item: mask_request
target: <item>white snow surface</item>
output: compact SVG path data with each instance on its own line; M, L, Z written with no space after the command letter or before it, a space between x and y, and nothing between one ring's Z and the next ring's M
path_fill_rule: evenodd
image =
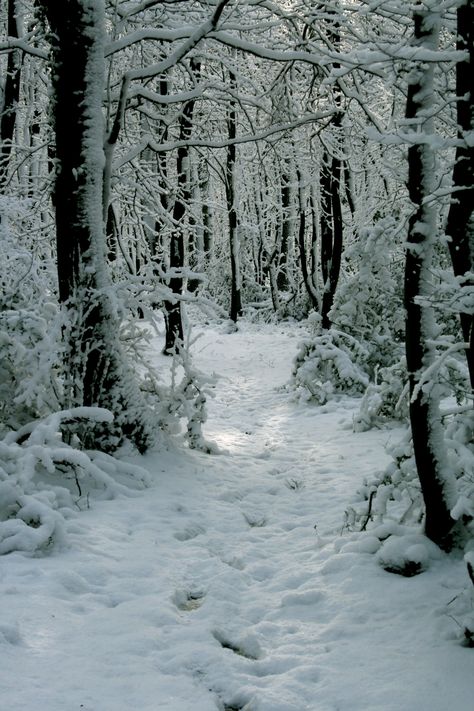
M390 430L353 433L350 424L357 401L346 397L322 407L297 402L285 388L302 330L294 326L253 326L243 323L235 334L207 326L192 348L197 366L205 373L216 374L215 397L208 401L209 418L203 433L223 451L213 456L173 445L130 460L148 468L153 484L138 495L106 501L91 500L91 508L67 521L68 545L41 558L15 552L0 559L0 704L5 711L336 711L472 711L474 695L474 650L459 645L449 605L470 586L463 561L439 553L423 574L409 579L384 571L377 561L378 540L374 535L343 532L344 514L363 478L386 466L385 443L398 434ZM156 355L163 369L169 369L169 359ZM424 546L416 539L417 553Z

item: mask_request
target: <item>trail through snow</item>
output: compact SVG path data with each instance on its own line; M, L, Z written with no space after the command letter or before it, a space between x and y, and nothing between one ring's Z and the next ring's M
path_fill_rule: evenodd
M200 370L217 375L204 434L223 450L218 456L175 448L148 454L143 460L153 476L154 486L131 497L96 503L69 521L69 547L39 559L15 553L0 559L0 700L5 711L335 711L472 711L474 695L473 650L462 648L450 636L449 603L467 584L461 562L443 557L424 574L408 580L383 571L372 556L374 539L343 533L344 511L364 477L382 468L387 460L382 447L394 433L383 431L354 434L349 427L355 404L350 398L322 408L296 403L285 389L296 347L295 326L244 326L234 335L207 328L192 348ZM164 369L169 361L158 355Z

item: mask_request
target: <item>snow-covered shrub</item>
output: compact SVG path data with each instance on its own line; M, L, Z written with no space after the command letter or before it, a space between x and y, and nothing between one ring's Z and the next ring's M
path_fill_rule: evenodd
M175 419L184 419L186 424L186 438L190 448L199 450L209 453L215 453L218 449L204 438L202 431L202 426L207 419L206 400L206 389L207 381L204 375L197 370L192 362L190 351L190 343L188 342L187 347L174 357L172 380L168 395L167 416ZM180 379L178 375L179 370L183 371Z
M447 415L446 436L446 442L448 450L449 466L457 481L457 491L458 497L451 513L455 520L463 518L467 520L474 520L474 413L471 406L467 412L465 407L454 408L453 414Z
M387 448L392 460L385 470L364 481L357 492L357 502L346 510L346 526L352 530L366 530L380 525L388 520L401 524L408 522L419 525L423 515L423 506L419 481L415 465L410 431L408 429L401 439Z
M372 428L382 426L391 420L407 421L409 412L408 377L406 369L406 358L402 357L392 365L375 371L374 381L369 384L360 404L359 412L354 416L353 423L354 431L366 431ZM468 374L466 365L457 353L460 349L458 344L452 344L452 339L440 339L438 345L438 353L432 366L421 378L420 385L423 389L430 388L436 385L439 399L454 397L458 403L463 401L468 391Z
M359 501L346 512L346 523L350 529L365 530L389 521L419 527L423 521L424 507L421 489L415 462L410 431L408 429L401 440L387 448L392 460L383 472L364 482L358 493ZM468 536L474 538L474 415L471 407L468 413L464 407L442 413L446 426L445 435L449 470L455 481L456 487L456 497L452 504L451 515L454 520L467 524Z
M16 551L34 552L43 551L65 541L65 520L71 516L74 508L80 509L88 506L90 493L94 491L99 496L110 498L119 494L130 494L132 488L141 488L149 483L148 473L139 467L122 462L103 453L80 450L64 441L62 431L73 423L85 420L92 422L112 421L112 413L98 408L78 408L68 411L57 412L42 420L29 423L18 430L8 433L0 442L0 554Z
M34 226L34 217L28 213L29 205L0 195L0 244L2 248L2 258L0 262L0 432L17 428L27 421L44 415L58 408L59 381L57 356L59 331L58 310L53 293L53 285L51 276L54 272L51 260L46 256L47 248L43 248L43 254L39 254L39 247L33 243L27 243L24 236Z
M375 382L369 384L361 401L358 413L353 417L353 431L362 432L384 424L391 420L406 420L408 416L408 391L406 365L406 360L403 358L394 364L385 368L380 368L375 374Z
M299 346L293 369L293 385L299 397L304 400L312 400L319 404L324 404L334 395L339 393L360 394L364 392L369 383L369 377L364 367L368 355L366 348L353 337L335 329L331 329L326 332L309 339L304 340Z
M218 451L212 443L206 441L202 433L202 425L207 419L206 403L209 392L209 386L212 381L197 369L193 363L191 352L191 348L194 342L189 336L184 346L172 356L171 367L171 378L168 384L163 381L161 372L148 361L137 355L137 361L141 364L143 372L142 388L147 398L150 408L154 413L156 429L172 435L181 434L183 422L185 427L185 438L191 448L211 453ZM142 353L145 334L139 340L134 342L134 347Z
M336 293L333 307L330 314L334 327L352 336L366 345L367 351L366 367L372 379L377 368L391 366L400 357L404 334L403 285L403 256L402 239L398 236L401 222L391 217L384 217L374 226L360 230L358 238L345 249L344 260L347 268Z
M18 427L32 417L38 417L58 408L59 390L57 348L59 329L57 309L53 304L43 304L38 314L33 308L0 311L0 430Z

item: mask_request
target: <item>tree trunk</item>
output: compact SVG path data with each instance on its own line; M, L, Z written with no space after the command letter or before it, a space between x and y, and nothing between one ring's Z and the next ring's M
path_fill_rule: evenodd
M319 305L318 297L313 285L313 274L308 269L308 262L312 265L312 259L308 261L306 246L306 210L307 206L305 201L303 183L300 171L297 171L298 182L299 208L299 229L298 238L301 268L303 279L312 308L318 309ZM314 231L311 236L314 238Z
M152 440L146 421L144 404L132 373L127 366L118 338L119 322L111 301L106 254L107 249L103 213L104 135L102 109L104 81L104 4L97 0L64 0L59 4L54 0L40 0L50 25L53 50L52 78L55 98L54 115L56 151L55 214L56 219L59 296L65 312L66 324L64 329L65 407L80 406L99 406L109 410L116 416L113 429L88 431L85 435L86 446L113 449L126 434L140 450L144 451Z
M407 124L412 136L408 151L408 190L414 209L409 221L405 270L406 351L410 393L410 417L416 465L425 505L425 534L443 548L450 548L450 533L454 524L449 509L450 496L444 439L435 384L430 383L428 389L420 385L423 373L434 361L435 355L432 343L435 336L432 308L418 302L418 297L431 295L430 277L433 251L436 240L437 223L436 208L433 201L429 199L435 186L435 158L433 149L424 138L433 131L433 65L420 64L412 72L408 89L406 113ZM437 45L437 26L435 13L419 8L414 15L414 46L435 50Z
M235 143L230 143L227 148L225 187L228 213L229 235L231 270L231 293L230 318L235 323L242 314L241 287L240 260L240 250L237 215L235 189L235 176L236 148ZM236 138L236 114L235 101L231 100L229 106L229 110L227 122L228 130L228 137L230 141ZM230 79L231 85L235 85L235 75L230 72Z
M8 53L7 66L3 94L3 104L1 108L0 123L0 194L4 191L12 148L14 136L18 102L20 93L21 59L21 50L13 50ZM7 15L7 32L10 37L19 37L17 10L17 0L8 0Z
M321 314L321 324L323 329L328 329L332 326L329 314L333 304L339 278L343 245L343 226L341 200L343 169L342 160L337 154L342 143L342 94L337 82L334 89L334 103L337 110L330 122L336 140L330 157L326 152L323 156L321 168L321 264L323 279ZM325 6L326 18L324 22L328 38L335 50L339 51L341 42L339 11L339 2L335 5ZM334 70L340 69L340 63L334 62Z
M332 307L339 278L343 245L343 225L340 193L341 185L341 160L336 157L330 158L325 154L322 161L321 174L321 267L323 279L323 289L321 311L322 325L323 329L328 329L332 326L329 314ZM340 124L340 121L335 121L335 125Z
M447 221L446 232L450 238L449 248L454 274L459 277L471 271L474 251L474 144L466 139L469 133L474 131L474 0L466 0L457 8L457 49L468 53L468 57L456 64L456 83L458 138L461 144L457 146L453 174L453 194ZM474 334L472 314L460 313L460 319L462 332L464 341L469 344L466 355L472 389L474 392ZM471 278L464 286L472 286Z
M280 229L281 235L281 241L279 248L277 267L277 286L280 291L287 291L289 287L288 272L288 247L290 239L291 226L292 222L291 215L291 197L290 176L284 172L281 176L280 190L281 192L281 225Z
M184 341L181 298L183 291L183 278L179 273L184 267L185 251L184 219L190 198L188 167L189 151L189 146L180 146L177 151L177 176L178 190L173 209L173 230L171 236L169 262L170 269L178 272L169 279L169 287L177 299L165 301L164 306L166 329L166 335L164 353L169 355L179 350ZM189 140L192 129L192 122L195 102L193 98L185 104L180 119L179 141ZM200 63L195 60L191 60L190 67L195 76L199 76L200 68Z

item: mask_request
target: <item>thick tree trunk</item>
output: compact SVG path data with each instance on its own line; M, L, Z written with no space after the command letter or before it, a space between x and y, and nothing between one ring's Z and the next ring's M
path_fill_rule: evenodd
M468 53L467 58L456 65L456 83L458 138L461 143L457 147L453 172L453 194L447 222L446 233L450 237L449 248L455 276L462 276L472 270L474 250L474 144L466 139L474 130L474 0L465 0L457 9L457 49ZM469 344L466 354L472 391L474 388L474 334L472 314L460 313L460 319L462 332L464 341ZM472 278L465 285L472 285Z
M59 296L65 310L64 347L66 406L101 406L113 412L116 421L113 430L88 432L85 437L87 446L110 448L118 445L123 435L128 436L142 452L152 440L145 419L145 408L133 375L127 366L118 339L118 319L108 295L110 291L106 254L107 250L103 212L104 137L102 107L104 80L104 20L103 3L97 0L64 0L59 4L53 0L40 0L50 25L53 50L54 123L56 143L56 167L55 200Z
M4 190L13 143L17 113L17 108L20 92L21 62L21 50L13 50L8 53L7 68L3 92L3 103L0 116L0 194ZM18 0L8 0L7 15L7 32L10 37L19 37L17 11Z
M425 534L444 549L450 546L450 533L454 524L449 511L450 491L443 433L435 384L431 383L428 387L421 387L420 382L424 372L434 361L435 355L432 342L435 337L432 309L418 301L419 296L431 296L430 277L433 251L436 240L437 222L434 202L429 199L435 184L435 162L434 151L425 137L433 132L433 65L420 64L411 74L412 80L408 87L406 118L413 137L408 150L408 189L414 210L409 222L405 271L406 351L410 391L410 417L416 465L425 505ZM414 46L435 50L437 45L436 15L432 12L421 9L414 14Z

